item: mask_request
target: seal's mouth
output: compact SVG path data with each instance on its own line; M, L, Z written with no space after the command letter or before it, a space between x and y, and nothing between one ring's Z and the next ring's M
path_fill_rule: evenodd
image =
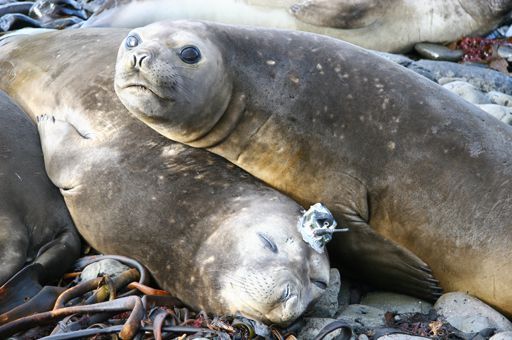
M151 94L163 100L170 100L167 98L165 98L160 95L156 92L145 85L140 83L130 83L120 88L123 90L131 90L136 91L140 94Z

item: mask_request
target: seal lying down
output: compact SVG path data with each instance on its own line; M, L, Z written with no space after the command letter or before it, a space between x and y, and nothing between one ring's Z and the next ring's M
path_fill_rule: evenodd
M502 0L431 0L427 1L409 0L237 0L136 0L107 0L88 20L83 23L81 27L99 27L103 26L135 28L166 19L174 19L205 20L229 24L251 25L270 28L292 29L323 34L347 41L368 48L383 51L407 51L420 42L452 42L464 36L488 33L507 17L512 9L512 1Z
M431 297L436 295L435 282L426 268L428 264L444 289L466 291L512 315L512 264L510 260L512 239L512 165L512 129L476 107L428 80L356 46L323 36L299 32L248 28L197 22L162 22L133 30L120 46L116 68L115 88L120 99L135 116L168 138L214 152L306 205L319 201L326 204L340 224L350 228L350 233L334 239L329 250L331 260L362 274L373 283L418 296Z
M241 313L246 316L273 323L286 323L298 317L308 305L324 292L329 278L329 264L326 254L318 252L304 242L297 228L301 207L285 196L267 187L244 172L215 155L168 140L130 116L115 94L113 84L116 51L129 30L92 30L65 31L14 39L0 49L0 63L12 67L0 75L0 86L13 96L38 124L47 172L54 183L59 187L79 231L92 246L101 252L130 256L147 266L157 282L193 308L218 313Z
M25 114L5 93L0 91L0 174L0 315L37 293L40 288L39 283L44 283L57 278L64 273L78 256L80 249L80 240L62 197L57 189L48 178L45 171L39 138L35 126Z

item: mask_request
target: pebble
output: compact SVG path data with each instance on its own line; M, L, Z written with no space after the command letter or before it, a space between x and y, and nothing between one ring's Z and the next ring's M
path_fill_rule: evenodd
M420 55L424 57L432 60L453 61L458 61L462 59L463 55L463 50L453 50L446 47L442 45L429 43L419 43L414 46L414 48Z
M464 81L452 81L441 86L456 94L463 98L469 102L475 104L489 104L491 103L489 99L484 92L481 91L474 86Z
M385 325L385 321L384 316L385 312L382 310L374 307L357 304L350 305L341 312L337 318L344 321L354 328L357 329L369 329L373 328L382 327Z
M93 263L84 268L80 276L81 280L84 281L90 280L103 275L115 276L131 268L127 266L118 261L111 259L105 259Z
M485 92L494 91L498 91L507 94L512 95L512 77L492 69L451 62L426 60L419 60L409 64L407 68L428 78L436 82L442 78L459 78L469 83L479 89Z
M337 320L336 319L328 318L309 318L307 317L303 319L305 323L297 335L297 339L314 339L321 330L327 325ZM341 334L341 330L336 330L322 339L329 340L333 339L337 336Z
M491 91L486 94L491 103L499 105L504 106L512 107L512 96L496 91Z
M414 336L403 334L389 334L391 335L386 335L378 338L378 340L412 340L429 339L429 338Z
M501 332L496 334L492 336L489 340L512 340L512 331L507 331L505 332Z
M495 328L498 332L507 331L512 331L512 323L495 310L481 301L467 294L459 292L455 292L445 294L438 299L434 306L434 308L440 316L443 316L452 326L465 333L472 333L479 332L487 328Z
M310 309L305 315L309 317L322 318L330 318L334 317L338 309L338 297L340 290L341 280L339 271L335 268L331 268L330 273L330 277L328 286L325 292L320 298Z
M399 314L412 313L420 313L427 314L433 307L433 305L423 300L405 295L386 292L373 292L368 294L362 299L361 304L377 308L386 312L391 312Z
M512 61L512 46L502 45L498 47L497 52L500 57L505 59L508 61Z
M488 113L492 116L501 121L507 124L512 125L512 107L503 106L495 104L481 104L483 105L478 105L480 108Z

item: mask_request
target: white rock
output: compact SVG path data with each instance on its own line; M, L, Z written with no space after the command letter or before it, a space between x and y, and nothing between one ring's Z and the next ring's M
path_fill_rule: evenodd
M512 96L496 91L491 91L486 94L491 103L496 104L503 106L512 107Z
M374 307L387 312L395 312L400 314L407 313L428 313L433 308L432 304L410 296L386 292L373 292L368 294L362 299L361 304Z
M429 339L429 338L414 336L403 334L389 334L391 335L386 335L378 338L378 340L414 340L425 339Z
M443 85L456 81L461 81L466 82L466 80L465 78L449 77L442 77L437 80L438 84Z
M80 276L81 280L85 281L93 279L99 276L106 275L114 276L119 274L131 268L127 266L118 261L110 259L106 259L104 260L98 261L91 264L84 268Z
M460 96L466 100L474 104L489 104L490 102L485 93L481 91L472 85L466 82L462 81L455 81L444 84L443 87L456 94Z
M335 319L327 318L309 318L304 318L305 324L304 326L297 335L297 339L314 339L323 328L327 325L335 321ZM324 339L329 340L333 339L337 336L341 334L341 330L336 330L324 337Z
M511 125L512 123L512 107L503 106L495 104L482 104L477 106L488 113L495 118L507 124Z
M334 268L331 268L330 273L330 277L328 286L324 294L320 298L310 309L305 315L309 317L322 318L332 318L336 313L338 309L338 297L340 290L340 274L338 270Z
M501 332L496 334L492 336L489 340L512 340L512 331L508 331L506 332Z
M512 331L512 323L495 310L478 299L461 292L454 292L445 294L439 298L434 307L440 316L442 316L454 327L465 333L470 333L479 332L486 328L494 328L498 331Z

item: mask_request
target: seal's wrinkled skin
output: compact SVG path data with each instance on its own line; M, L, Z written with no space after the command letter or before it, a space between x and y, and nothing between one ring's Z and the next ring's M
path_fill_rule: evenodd
M512 9L512 1L504 0L431 0L427 1L409 0L265 0L148 0L134 1L107 0L102 8L83 24L87 27L98 27L103 26L135 28L165 19L182 19L205 20L230 24L252 25L272 28L293 29L328 35L368 48L384 51L407 51L419 42L447 42L454 41L464 36L482 34L491 30L503 20Z
M128 30L96 30L58 32L10 40L0 51L0 64L10 65L0 79L0 86L17 99L38 124L48 175L61 190L79 231L92 246L102 252L130 256L146 265L159 284L196 309L219 313L240 312L246 316L273 323L286 323L298 317L312 301L323 293L329 278L328 256L316 252L303 241L296 226L301 214L299 205L215 155L167 140L131 116L117 98L113 87L116 52Z
M0 287L26 264L33 263L41 265L38 276L42 283L51 279L56 279L63 274L78 256L80 249L80 240L60 193L47 176L44 168L43 157L36 128L22 110L4 93L0 91L0 164ZM16 294L16 292L5 292L0 289L0 302L7 304L2 298L2 294Z
M350 232L338 236L329 244L331 261L340 262L367 277L371 282L392 289L428 298L436 295L435 283L426 269L427 263L444 289L467 291L508 313L512 313L512 267L510 247L512 240L511 180L512 129L432 82L360 48L331 38L300 32L244 28L215 24L187 22L164 22L133 30L127 37L137 36L136 44L120 46L116 70L116 92L132 113L148 125L171 139L207 149L222 156L259 178L293 197L306 206L315 202L325 202L341 227L349 227ZM195 46L201 57L191 63L189 49Z

